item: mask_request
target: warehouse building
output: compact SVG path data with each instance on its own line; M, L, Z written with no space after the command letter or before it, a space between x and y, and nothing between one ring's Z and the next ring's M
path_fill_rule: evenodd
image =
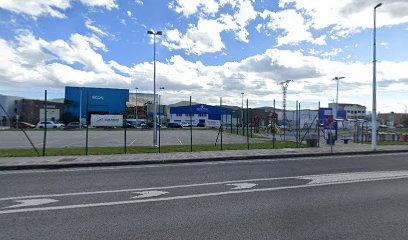
M194 127L199 124L203 124L207 127L219 127L221 122L221 114L224 123L230 124L230 120L229 116L232 114L232 110L228 108L203 104L197 104L190 106L184 106L170 107L170 123L189 123L191 122ZM192 115L190 122L190 110Z
M65 89L65 112L70 114L77 119L82 118L82 122L86 122L86 112L88 108L89 114L100 114L104 115L111 114L122 114L125 112L126 104L129 100L129 89L98 88L84 87L74 87L67 86Z

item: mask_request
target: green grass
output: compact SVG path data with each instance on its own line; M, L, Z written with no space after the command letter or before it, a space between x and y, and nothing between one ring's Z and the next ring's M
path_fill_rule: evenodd
M85 148L49 148L45 150L47 156L62 156L85 155ZM29 157L36 156L34 149L0 149L0 157ZM88 148L88 155L99 155L122 154L124 153L124 147L92 147ZM135 146L127 148L127 154L150 153L157 153L159 149L148 146ZM190 152L190 145L173 145L171 146L161 146L161 153L172 152ZM217 147L213 144L207 144L203 145L193 145L193 151L218 151L222 148L218 143ZM223 150L247 150L247 143L243 144L223 144ZM272 143L269 142L265 143L250 143L250 149L272 149L273 147ZM288 141L276 141L275 148L296 148L296 143ZM42 153L42 149L38 149L41 155ZM305 145L301 145L298 147L305 147Z

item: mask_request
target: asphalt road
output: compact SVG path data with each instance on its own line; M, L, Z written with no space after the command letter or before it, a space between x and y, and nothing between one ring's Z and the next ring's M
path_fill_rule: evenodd
M307 158L271 160L220 162L107 168L0 172L0 239L282 239L408 239L408 154L384 154L364 156Z

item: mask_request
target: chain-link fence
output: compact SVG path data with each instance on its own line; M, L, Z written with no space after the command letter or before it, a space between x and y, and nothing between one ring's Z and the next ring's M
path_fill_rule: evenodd
M193 151L251 149L293 147L291 148L333 146L341 144L364 144L369 142L371 138L371 125L369 121L359 121L341 120L330 122L331 113L323 109L318 102L288 101L284 104L281 100L271 100L269 107L254 107L250 99L242 99L240 106L234 106L224 105L220 97L219 103L209 102L203 102L199 99L189 98L179 104L163 106L159 101L156 111L156 120L157 132L154 127L154 108L150 101L132 108L123 102L123 111L109 115L105 115L89 110L89 95L85 99L85 106L82 110L85 117L79 121L78 117L68 111L57 116L51 103L47 103L47 92L38 112L38 122L31 126L25 125L21 118L10 116L5 108L1 110L4 112L0 126L4 128L15 127L0 131L0 151L19 149L9 155L72 155L125 153ZM378 141L392 141L407 142L408 138L403 129L399 132L385 132L380 130L378 134ZM107 121L114 121L118 120L116 125L102 125L97 123L96 116L112 116ZM65 110L69 109L69 104L74 104L65 102ZM61 125L57 122L65 123Z

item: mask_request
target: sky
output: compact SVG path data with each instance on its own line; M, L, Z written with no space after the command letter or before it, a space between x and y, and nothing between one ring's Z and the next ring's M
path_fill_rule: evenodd
M146 34L148 30L163 31L163 35L156 37L156 86L165 88L161 93L163 102L167 104L188 100L192 95L193 101L210 104L218 104L221 96L224 105L241 105L242 95L249 100L250 107L271 106L275 98L279 105L282 101L282 90L279 83L286 80L294 80L289 85L287 95L288 105L293 106L296 100L306 107L316 106L318 101L323 106L336 100L336 83L333 77L346 77L339 82L339 102L363 104L370 110L372 106L373 17L374 7L381 0L173 0L167 1L155 0L0 0L0 94L36 98L41 98L47 88L50 98L64 98L64 86L78 86L124 88L134 92L137 86L139 92L153 92L153 36ZM377 9L377 103L379 112L404 112L408 103L408 0L382 0L383 5Z

